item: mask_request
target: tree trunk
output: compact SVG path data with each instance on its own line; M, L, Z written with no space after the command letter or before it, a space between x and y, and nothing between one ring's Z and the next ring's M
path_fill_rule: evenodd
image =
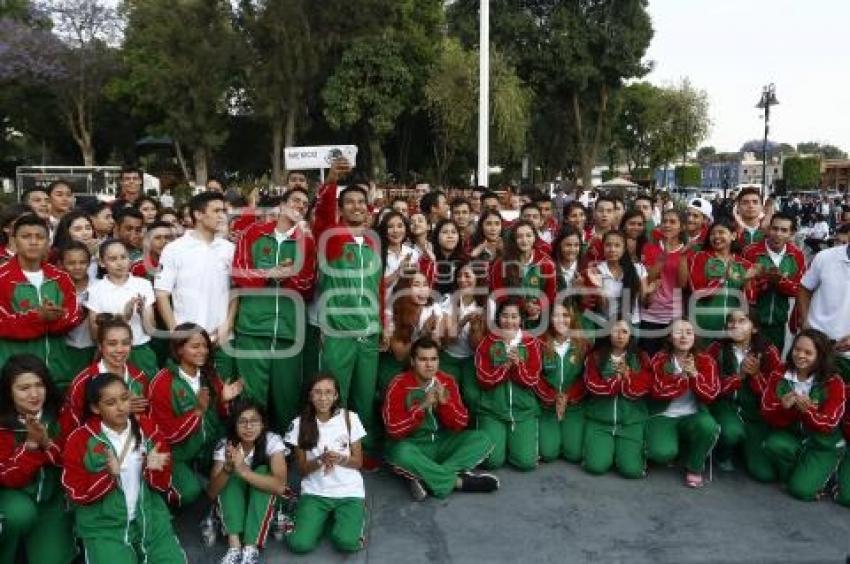
M185 181L190 181L190 174L182 148L180 142L175 137L173 140L173 144L177 160L180 167Z
M386 169L386 163L385 158L380 140L374 137L371 137L368 142L369 148L369 168L368 168L371 179L377 179L381 176L381 172Z
M193 161L195 176L195 185L203 188L207 181L207 177L208 173L207 168L207 152L205 147L198 147L193 150Z
M282 186L283 182L282 164L283 152L283 125L280 120L273 120L272 125L272 152L271 156L272 172L271 180L273 186L278 187Z

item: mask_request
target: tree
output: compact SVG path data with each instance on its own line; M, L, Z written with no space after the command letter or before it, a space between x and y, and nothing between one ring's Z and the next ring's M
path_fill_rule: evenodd
M565 167L573 159L577 162L584 184L589 186L600 149L607 141L610 131L610 101L626 80L643 76L649 70L642 60L653 33L646 0L527 0L523 2L492 0L491 37L495 45L514 61L521 77L535 91L534 108L549 113L538 116L535 129L535 149L547 155L537 159L558 158ZM477 41L478 0L457 0L449 9L452 27L468 44Z
M676 166L675 173L677 186L682 187L697 187L701 186L702 180L701 169L699 166L689 165Z
M380 170L384 170L382 142L394 127L397 119L408 106L413 87L413 77L403 58L401 44L391 33L383 37L361 38L355 41L343 55L341 61L325 86L322 95L325 105L324 115L331 127L335 129L350 128L356 130L367 145L367 168L372 176L378 176Z
M670 121L670 135L683 162L688 161L688 153L696 149L701 141L705 139L708 133L710 122L708 115L708 99L706 91L695 89L686 77L678 86L667 91L667 109Z
M231 7L227 0L185 0L178 2L167 0L128 0L126 6L128 21L124 47L124 56L128 69L126 75L113 83L113 93L116 97L129 99L137 113L150 115L152 120L151 132L171 135L175 141L175 148L185 175L188 171L183 154L183 146L191 148L194 167L194 182L200 185L206 183L210 152L223 143L228 133L225 117L235 94L231 88L235 74L234 64L238 46L232 23Z
M120 33L121 22L116 9L96 0L53 0L45 6L54 23L57 34L65 46L60 58L66 68L64 79L49 82L58 100L65 123L80 149L85 166L93 166L95 162L94 120L104 100L104 88L117 72L119 60L114 48Z
M792 189L809 189L818 186L820 181L820 158L814 157L788 157L783 163L783 179L786 187Z
M265 0L258 2L250 0L241 0L238 21L244 43L244 71L248 101L255 114L269 124L272 137L271 164L273 185L283 184L282 169L283 148L294 144L298 122L307 111L306 96L314 80L317 69L317 54L303 0Z
M833 145L827 144L822 145L818 142L806 142L797 144L797 153L805 155L818 155L825 159L846 159L848 154L839 148Z
M434 129L433 144L438 183L443 183L448 169L459 153L472 152L477 138L478 96L478 53L464 49L460 42L454 39L446 39L443 43L443 50L425 87L425 99ZM491 55L491 112L490 119L494 141L491 153L497 158L509 159L519 154L523 148L530 123L530 94L507 61L502 55L494 51Z
M716 155L717 155L716 150L713 146L705 146L698 149L697 154L697 160L701 162L710 162L715 159Z

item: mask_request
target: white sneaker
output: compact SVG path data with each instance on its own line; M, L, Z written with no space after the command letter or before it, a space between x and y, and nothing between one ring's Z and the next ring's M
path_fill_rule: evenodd
M260 560L259 552L257 548L253 546L247 546L242 549L241 564L259 564Z
M428 493L421 481L417 479L410 479L410 489L413 500L419 502L424 501L428 497Z
M221 558L220 564L241 564L243 561L241 548L229 548L222 559Z

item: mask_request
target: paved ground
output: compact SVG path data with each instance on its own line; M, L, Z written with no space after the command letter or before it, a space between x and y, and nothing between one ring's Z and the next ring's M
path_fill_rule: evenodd
M407 488L399 478L386 472L366 476L370 516L368 549L346 559L324 542L314 554L298 558L272 539L265 553L265 562L334 562L410 564L423 563L599 562L604 563L740 563L763 562L788 563L844 563L850 553L850 510L829 501L805 503L793 500L774 486L758 484L739 473L717 475L703 490L689 490L682 485L681 474L673 468L652 468L648 479L628 482L615 476L591 477L573 465L557 461L527 475L510 470L498 471L503 487L497 494L456 494L445 500L410 501ZM224 553L224 542L210 549L199 546L197 525L201 511L199 507L182 516L177 524L191 563L214 562Z

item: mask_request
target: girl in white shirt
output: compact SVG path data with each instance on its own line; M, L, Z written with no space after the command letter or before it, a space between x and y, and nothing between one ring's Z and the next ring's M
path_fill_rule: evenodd
M286 442L295 448L295 458L302 478L300 499L296 510L294 531L286 538L292 552L302 554L312 551L317 545L325 529L326 520L331 520L330 539L335 548L343 552L356 552L364 546L365 506L365 489L360 471L362 460L361 441L366 434L357 414L340 408L339 391L335 378L328 375L321 375L310 385L307 401L300 417L294 420L286 436Z
M218 443L213 455L213 465L207 490L209 497L217 500L224 527L227 533L229 549L222 560L222 564L241 564L258 562L259 550L264 545L278 496L282 496L285 492L287 471L285 457L289 453L281 437L269 431L266 418L262 409L252 401L243 401L233 407L227 423L227 436Z
M91 288L87 305L89 312L89 324L92 336L97 334L97 313L109 313L122 316L131 326L133 335L133 346L129 361L147 374L156 374L159 368L156 356L150 345L150 333L154 330L155 324L153 306L155 301L152 284L147 280L130 274L130 265L129 252L125 244L119 240L111 239L104 242L99 249L99 264L105 271L104 277Z
M64 352L58 360L58 365L51 366L51 371L63 374L63 381L72 379L92 362L96 352L94 340L87 324L81 323L66 334L64 341ZM68 273L74 283L78 298L78 307L84 310L88 300L89 291L93 283L89 273L89 266L91 262L91 253L84 243L73 241L59 251L59 266Z
M454 377L461 391L463 401L472 416L476 413L480 397L480 389L477 382L474 356L476 348L486 334L485 308L488 291L485 279L476 277L474 264L466 263L455 271L455 280L456 292L446 297L442 304L443 326L442 338L445 345L440 356L440 369Z

